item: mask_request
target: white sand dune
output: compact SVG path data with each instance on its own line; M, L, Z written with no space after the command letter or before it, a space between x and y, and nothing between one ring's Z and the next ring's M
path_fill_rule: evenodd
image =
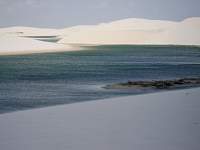
M1 28L0 31L0 35L10 35L25 36L48 36L57 35L59 34L58 30L59 31L58 29L55 29L41 28L25 27L21 26L15 26L17 27L13 27Z
M184 20L180 22L166 21L157 20L139 19L135 19L133 18L116 21L113 22L90 26L80 26L69 28L67 28L62 31L64 36L60 43L74 43L97 44L164 44L187 45L200 45L200 18L196 17L197 18L189 18Z
M187 45L200 45L200 17L193 18L189 18L179 22L167 21L155 20L141 19L137 19L133 18L110 22L111 23L103 23L96 25L88 25L76 26L63 29L48 29L42 28L22 27L18 27L0 28L0 55L8 54L12 54L41 52L64 51L75 50L68 44L94 44L98 45L105 44L145 44L160 45L164 44ZM37 41L50 37L55 37L61 40L56 43L53 43L41 41Z
M78 50L78 48L72 47L72 46L68 44L64 44L48 42L38 40L34 37L38 37L59 36L59 33L57 29L50 29L26 27L11 27L7 28L4 28L0 29L0 55L9 55L24 54L37 53L52 52L67 51Z
M200 95L200 88L193 88L195 89L190 89L142 95L117 98L65 105L24 111L4 114L0 114L0 145L2 150L53 150L57 149L62 150L77 150L81 149L86 150L134 150L132 149L141 150L196 150L200 149L200 144L199 140L200 134L200 103L199 99Z
M62 44L55 43L45 42L40 41L29 38L18 37L16 36L10 36L6 35L4 36L0 36L0 55L9 55L22 54L37 53L62 51L74 50L73 49L71 46Z

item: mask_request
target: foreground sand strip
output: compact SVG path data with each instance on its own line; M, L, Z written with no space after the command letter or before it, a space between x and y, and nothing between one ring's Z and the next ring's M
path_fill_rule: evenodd
M179 150L196 150L200 148L200 144L199 140L200 136L200 99L200 88L195 88L193 89L181 90L151 94L124 97L72 104L65 105L10 113L0 115L0 145L2 150L53 150L57 149L62 150L76 150L80 149L87 150L131 150L135 149L140 150L170 150L174 149Z

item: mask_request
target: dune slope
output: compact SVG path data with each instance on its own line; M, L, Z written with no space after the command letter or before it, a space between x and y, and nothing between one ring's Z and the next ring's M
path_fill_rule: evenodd
M188 45L200 45L200 18L189 18L184 20L180 22L164 21L159 20L137 19L131 18L97 25L89 26L80 26L69 28L64 29L60 32L63 32L63 39L59 43L75 43L96 44L165 44Z
M39 53L43 52L47 52L64 51L70 50L73 48L67 45L59 44L55 43L45 42L40 41L29 38L26 38L14 36L10 36L6 35L7 36L0 36L0 55L4 55L19 54Z

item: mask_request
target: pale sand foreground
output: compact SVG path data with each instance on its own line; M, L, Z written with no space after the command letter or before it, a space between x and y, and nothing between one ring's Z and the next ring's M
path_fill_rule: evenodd
M3 150L78 150L131 150L135 149L138 150L200 150L200 98L200 88L191 89L174 91L150 94L117 98L72 104L32 110L18 112L5 114L0 115L0 148Z

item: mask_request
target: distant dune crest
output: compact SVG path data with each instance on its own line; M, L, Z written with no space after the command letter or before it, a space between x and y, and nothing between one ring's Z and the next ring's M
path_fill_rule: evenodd
M164 45L168 44L181 45L200 45L200 17L192 17L179 22L170 21L154 20L133 18L125 19L111 22L107 23L102 23L95 25L83 25L77 26L61 29L47 29L43 28L21 27L17 27L1 28L0 31L0 54L24 52L30 53L35 52L45 52L49 50L53 51L64 50L72 50L72 47L67 44L98 44L96 45L105 44L143 44ZM53 39L49 39L52 37Z
M78 43L97 44L164 44L187 45L200 45L200 18L196 17L197 18L189 18L179 22L167 21L155 20L141 19L137 19L133 18L116 21L108 23L105 23L93 26L78 26L77 28L73 27L74 30L71 28L64 29L63 32L64 36L60 43L75 43L80 42Z

